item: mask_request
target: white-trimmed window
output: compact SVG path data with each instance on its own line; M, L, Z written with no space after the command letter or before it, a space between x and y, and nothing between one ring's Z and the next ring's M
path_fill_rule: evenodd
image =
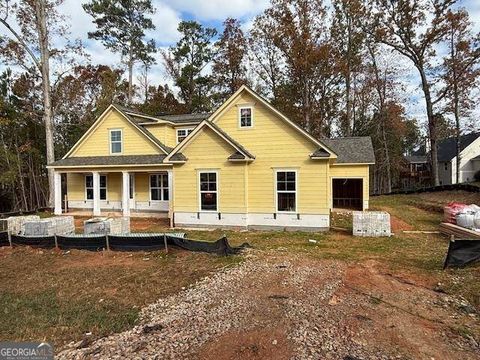
M242 128L248 128L253 126L253 110L251 106L241 106L243 107L239 107L239 126Z
M93 200L94 196L93 179L93 175L86 175L85 178L85 196L86 200ZM105 175L100 175L100 200L107 200L107 176Z
M277 212L296 212L297 190L297 172L289 170L276 171L276 192Z
M217 211L218 207L218 188L217 184L218 180L217 172L211 171L199 172L200 203L200 209L203 211Z
M109 131L110 137L110 153L113 154L121 154L123 151L123 138L122 129L112 129Z
M193 128L190 128L186 129L177 129L177 144L183 141L193 130Z
M150 201L168 201L169 199L168 176L168 174L150 174Z

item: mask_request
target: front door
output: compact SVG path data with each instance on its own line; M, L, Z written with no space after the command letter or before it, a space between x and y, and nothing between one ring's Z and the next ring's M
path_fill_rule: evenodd
M129 208L131 209L135 209L135 175L136 174L132 173L128 176L130 176L129 185Z

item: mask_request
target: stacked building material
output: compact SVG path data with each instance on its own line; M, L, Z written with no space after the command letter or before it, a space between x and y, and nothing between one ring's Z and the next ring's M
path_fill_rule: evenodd
M15 216L9 217L5 220L6 224L6 228L5 230L9 231L11 234L16 235L20 234L22 232L23 228L25 222L33 221L37 221L41 218L37 215L26 215L24 216Z
M471 230L460 226L458 225L447 223L441 223L439 228L441 233L445 234L446 235L452 235L457 239L471 239L480 240L480 231Z
M110 235L119 234L128 234L130 231L130 217L118 217L114 218L101 217L97 218L94 218L84 221L84 234L112 234Z
M73 216L59 216L57 217L53 217L35 220L36 221L28 221L23 224L22 229L22 234L26 236L45 236L58 235L73 234L75 231L74 219Z
M353 211L353 236L374 237L391 236L390 216L387 212L377 211L367 212L357 211Z

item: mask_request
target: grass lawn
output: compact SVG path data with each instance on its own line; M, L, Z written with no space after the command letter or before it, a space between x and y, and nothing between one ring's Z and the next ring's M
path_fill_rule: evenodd
M22 248L5 248L0 250L0 305L2 313L0 324L0 340L46 340L58 347L72 340L81 340L85 333L91 332L93 337L102 336L129 328L136 322L140 308L162 297L173 293L222 267L234 264L238 261L238 257L226 258L172 250L167 256L164 252L142 253L95 253L84 251L72 251L65 255L54 250L41 250Z
M242 260L242 256L224 258L211 255L174 250L168 256L164 252L142 253L91 253L84 251L73 251L65 255L60 252L18 248L13 250L7 248L0 250L0 305L3 312L0 324L0 338L7 340L47 340L59 346L73 340L80 340L86 332L92 332L94 336L100 336L130 328L136 321L140 308L160 297L166 296L225 266L233 266ZM441 208L444 203L466 194L444 192L443 196L433 194L384 196L371 198L371 209L382 209L391 212L395 236L388 238L358 238L341 231L325 233L249 231L203 231L185 230L189 238L203 240L217 240L225 234L232 245L239 245L245 242L260 250L273 250L303 254L310 257L325 259L337 259L353 263L374 260L380 262L387 268L413 278L420 276L427 278L430 286L441 288L448 293L463 296L480 311L480 266L472 266L464 269L443 271L442 267L448 244L448 239L438 234L420 234L404 233L403 230L436 230L442 218ZM148 232L169 230L154 220L142 220L137 230ZM332 224L338 227L351 229L351 216L333 216Z

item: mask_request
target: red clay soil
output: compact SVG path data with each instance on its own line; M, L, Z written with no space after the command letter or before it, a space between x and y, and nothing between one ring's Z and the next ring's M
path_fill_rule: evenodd
M391 225L391 229L394 233L402 231L409 231L414 229L414 227L397 217L391 214L390 215Z

